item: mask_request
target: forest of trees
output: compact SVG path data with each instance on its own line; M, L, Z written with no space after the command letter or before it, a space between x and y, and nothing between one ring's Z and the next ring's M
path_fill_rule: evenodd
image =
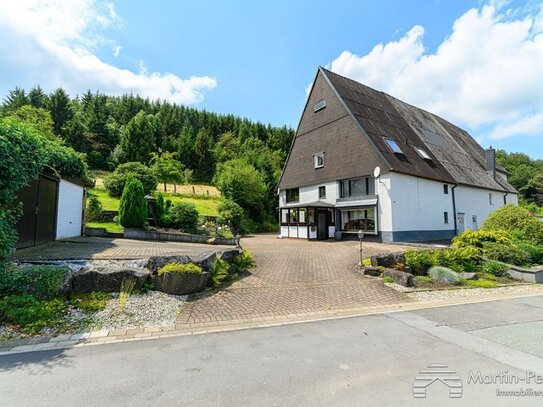
M119 165L128 162L140 162L148 166L157 160L157 154L173 154L182 164L184 170L189 170L193 182L225 184L228 179L227 189L237 182L228 171L241 171L258 185L253 187L260 202L254 202L251 196L243 196L249 206L249 211L257 222L275 219L274 209L276 204L274 191L295 131L287 126L275 127L232 115L222 115L162 101L152 101L136 95L110 96L89 91L81 96L71 97L61 87L48 95L38 86L27 91L20 88L12 89L5 98L0 109L0 115L15 118L31 124L48 137L57 139L85 155L90 169L113 170ZM224 173L219 177L218 170L222 168Z
M496 155L497 161L502 166L510 173L508 179L511 184L518 190L521 203L533 211L543 215L543 210L541 209L543 205L543 160L530 158L527 154L521 153L509 153L503 150L498 150Z

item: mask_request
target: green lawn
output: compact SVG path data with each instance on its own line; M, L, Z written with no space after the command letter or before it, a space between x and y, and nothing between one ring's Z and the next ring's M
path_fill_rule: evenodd
M120 225L116 223L112 222L86 222L86 226L88 227L95 228L105 228L107 232L116 233L120 233L124 231L124 228Z
M201 215L208 216L218 216L218 212L217 208L220 202L220 198L212 198L202 199L191 197L183 197L172 194L164 194L165 199L171 199L172 203L182 202L191 202L195 204L198 211ZM90 189L89 194L97 196L102 205L102 210L118 210L120 199L109 196L106 190L102 189Z

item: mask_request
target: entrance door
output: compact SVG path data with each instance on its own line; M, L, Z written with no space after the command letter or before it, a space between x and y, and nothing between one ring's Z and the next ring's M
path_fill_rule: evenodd
M465 230L465 214L463 213L458 213L457 216L457 225L458 233L460 234L464 232Z
M318 212L317 215L317 236L318 240L327 240L328 238L328 230L327 217L327 213L325 212Z

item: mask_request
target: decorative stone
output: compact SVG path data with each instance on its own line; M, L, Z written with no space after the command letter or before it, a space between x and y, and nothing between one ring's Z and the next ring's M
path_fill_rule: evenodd
M153 276L153 280L156 290L175 295L187 295L201 290L206 287L210 279L211 273L209 272L203 272L200 274L186 273L176 273L167 272L159 274Z
M371 256L371 264L373 267L377 266L381 266L387 268L392 268L395 264L400 263L405 264L405 257L403 253L389 253L387 254L382 254L374 256Z
M134 282L134 289L140 290L149 277L149 273L147 270L128 267L120 267L88 266L80 269L72 274L72 291L79 292L103 291L110 292L119 292L123 281L132 279Z
M391 277L395 283L407 287L413 287L414 285L413 278L412 274L401 271L394 269L385 269L381 277Z
M465 280L478 280L478 277L476 273L463 272L459 274L459 277Z
M235 248L237 249L231 249L225 250L219 253L219 257L223 260L229 263L232 263L236 257L240 255L243 251L239 248Z
M361 268L362 274L371 276L375 277L379 277L382 275L383 271L383 269L382 268L372 267L363 267Z
M211 265L218 253L214 252L207 252L202 254L194 256L190 256L190 262L195 263L202 267L203 270L207 272L211 270Z

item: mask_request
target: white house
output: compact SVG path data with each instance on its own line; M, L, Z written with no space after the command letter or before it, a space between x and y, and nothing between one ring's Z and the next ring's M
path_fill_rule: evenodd
M485 150L465 131L437 116L325 69L319 67L278 185L281 237L313 239L347 238L362 230L368 235L385 242L434 240L450 238L466 229L478 229L489 213L505 204L517 204L517 191L508 183L506 170L496 164L494 149Z
M63 178L50 174L44 173L35 181L20 192L18 200L22 205L22 214L18 221L17 228L19 239L16 247L21 248L33 246L59 239L81 236L82 232L85 194L85 184L81 179Z

